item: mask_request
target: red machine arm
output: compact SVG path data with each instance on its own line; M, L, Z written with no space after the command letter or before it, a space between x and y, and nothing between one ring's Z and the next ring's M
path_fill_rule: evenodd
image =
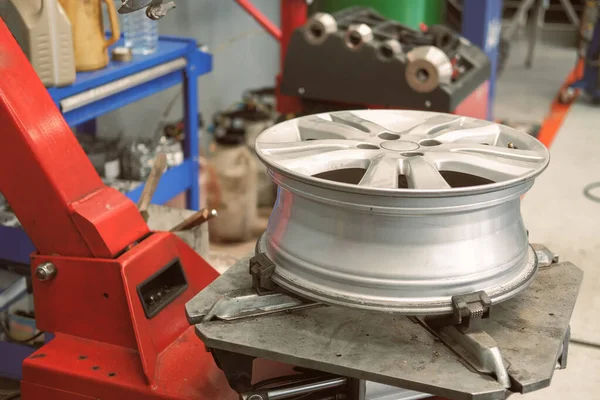
M117 191L103 184L31 66L4 23L0 21L0 190L9 202L38 251L32 255L32 273L39 266L52 265L52 276L33 280L36 323L38 329L55 333L55 338L24 361L21 388L23 400L154 399L226 399L234 395L185 317L185 303L218 276L215 270L174 234L166 232L150 232L133 202Z
M6 198L39 252L43 254L111 258L131 243L146 235L149 231L134 204L118 192L104 185L28 61L4 23L0 19L0 128L2 144L0 148L0 190ZM107 224L116 217L122 222L117 226Z

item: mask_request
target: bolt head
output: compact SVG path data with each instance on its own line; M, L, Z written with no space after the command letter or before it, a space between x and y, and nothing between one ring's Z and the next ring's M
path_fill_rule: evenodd
M248 399L249 400L263 400L263 397L260 395L255 394L255 395L250 396Z
M46 281L51 280L55 277L57 272L56 268L53 264L48 262L49 263L44 263L40 265L36 268L35 274L39 281Z

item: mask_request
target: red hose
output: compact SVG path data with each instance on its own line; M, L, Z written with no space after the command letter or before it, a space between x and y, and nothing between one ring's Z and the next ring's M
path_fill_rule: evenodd
M281 30L274 24L248 0L236 0L237 3L251 16L272 36L278 41L280 41L282 36Z

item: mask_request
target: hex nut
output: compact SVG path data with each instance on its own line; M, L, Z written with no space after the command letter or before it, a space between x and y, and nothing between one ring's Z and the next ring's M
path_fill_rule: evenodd
M35 274L39 281L47 281L52 280L56 276L57 270L55 266L51 263L49 262L45 262L47 263L40 264L36 269L36 270Z

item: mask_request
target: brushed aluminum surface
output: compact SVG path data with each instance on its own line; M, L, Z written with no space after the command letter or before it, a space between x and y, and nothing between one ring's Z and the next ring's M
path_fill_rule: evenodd
M513 296L531 283L537 267L535 255L528 245L527 234L520 212L520 198L549 163L548 150L533 137L506 126L454 115L413 111L385 110L360 110L307 116L277 124L259 135L255 149L279 187L278 198L265 233L258 244L259 251L264 252L277 266L272 280L290 291L314 300L360 308L416 314L441 314L451 312L451 296L485 290L496 304Z

